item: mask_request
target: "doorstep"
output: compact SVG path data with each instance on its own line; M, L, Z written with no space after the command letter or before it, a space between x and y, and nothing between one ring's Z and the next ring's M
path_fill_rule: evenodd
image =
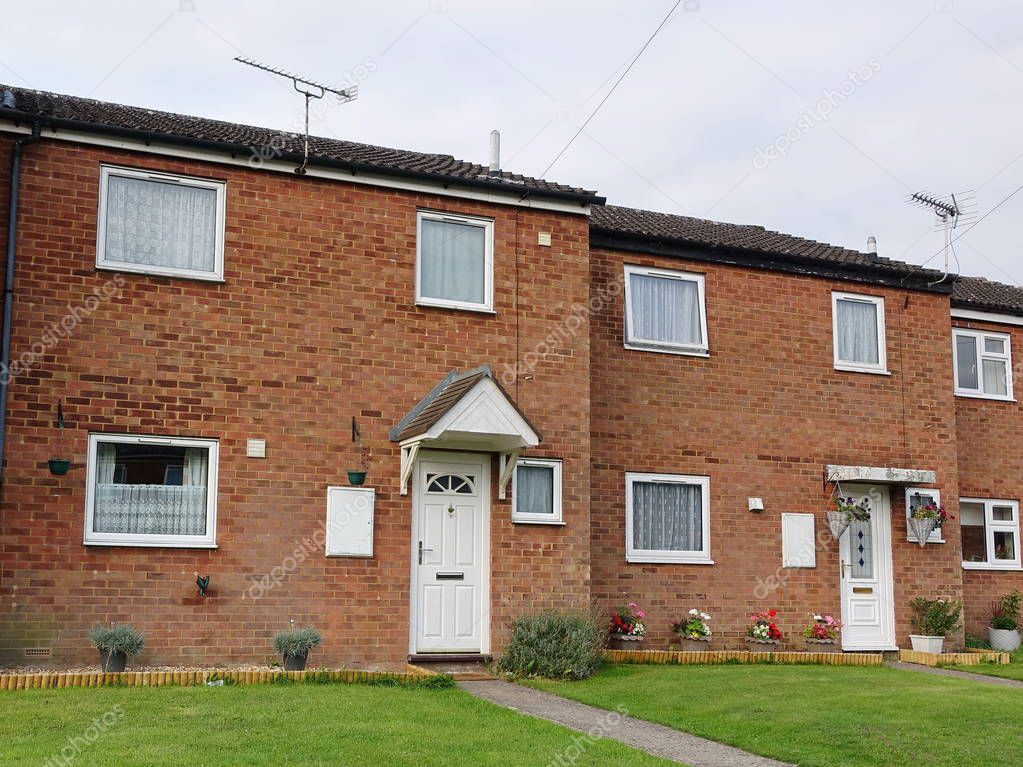
M459 681L472 681L493 680L493 675L488 671L488 666L493 659L490 655L467 653L428 653L426 654L410 654L409 659L409 667L430 673L447 674Z

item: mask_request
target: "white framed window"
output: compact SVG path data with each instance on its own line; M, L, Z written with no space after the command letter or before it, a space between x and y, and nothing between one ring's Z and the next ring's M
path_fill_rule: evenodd
M884 298L839 292L832 292L834 367L839 370L880 374L888 374L886 355Z
M1019 505L1017 501L970 498L961 498L960 503L960 526L962 538L963 569L1021 569L1020 542Z
M490 219L427 211L417 211L416 304L485 312L493 312L493 278L494 222Z
M714 564L710 558L709 477L627 472L626 479L626 558L629 562Z
M953 357L955 376L955 394L959 396L1006 400L1013 400L1010 335L1002 333L995 333L953 328Z
M562 464L561 460L525 458L519 458L512 479L512 521L516 523L539 524L563 524L562 505Z
M87 465L87 493L84 543L88 545L215 548L216 506L219 446L217 440L130 435L91 434L89 438Z
M707 326L703 275L671 270L625 265L625 348L702 356L708 356Z
M223 281L226 183L219 181L104 165L101 165L97 230L97 268L216 281Z
M941 506L940 491L935 489L925 488L907 487L905 491L905 512L907 520L907 541L918 543L917 537L908 523L912 509L930 503ZM928 543L945 543L941 527L936 527L931 533L928 539Z

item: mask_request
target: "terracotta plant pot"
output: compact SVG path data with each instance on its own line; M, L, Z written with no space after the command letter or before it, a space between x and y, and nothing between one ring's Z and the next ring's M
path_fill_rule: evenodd
M836 653L841 652L841 649L835 640L824 640L807 638L806 641L808 651L820 653Z
M106 673L119 673L125 671L127 658L126 654L121 652L111 652L107 650L100 650L100 663L102 671Z
M709 651L710 638L696 639L682 637L681 640L682 651L687 652L702 652Z
M292 656L288 655L283 656L284 666L285 671L301 671L305 670L307 662L307 654L306 654Z

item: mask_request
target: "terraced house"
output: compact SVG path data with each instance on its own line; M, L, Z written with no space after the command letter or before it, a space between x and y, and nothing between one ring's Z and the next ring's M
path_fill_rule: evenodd
M667 647L671 623L692 605L714 613L720 646L739 646L749 610L774 608L793 634L812 610L842 614L844 649L889 650L908 644L910 599L938 595L965 600L969 632L980 632L991 599L1023 583L1019 531L1021 409L1013 395L1012 339L1023 330L1023 291L764 230L608 205L598 193L436 155L313 138L304 174L301 136L0 85L0 184L8 243L3 324L0 521L0 660L10 664L91 660L86 634L93 624L130 621L147 633L146 663L195 665L266 660L272 634L293 620L325 634L315 662L387 667L415 658L500 653L516 616L540 609L612 608L627 594L648 612L647 647ZM835 492L869 498L874 514L834 541L824 515ZM939 500L955 516L921 548L907 528L907 507L928 499Z

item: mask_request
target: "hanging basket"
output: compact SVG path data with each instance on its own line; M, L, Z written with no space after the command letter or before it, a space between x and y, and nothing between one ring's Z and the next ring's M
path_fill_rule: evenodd
M916 537L917 541L922 548L928 543L929 538L936 526L938 520L931 518L918 518L910 517L908 520L908 525Z
M830 530L835 539L840 539L842 535L850 525L850 520L844 512L834 511L827 511L827 519Z

